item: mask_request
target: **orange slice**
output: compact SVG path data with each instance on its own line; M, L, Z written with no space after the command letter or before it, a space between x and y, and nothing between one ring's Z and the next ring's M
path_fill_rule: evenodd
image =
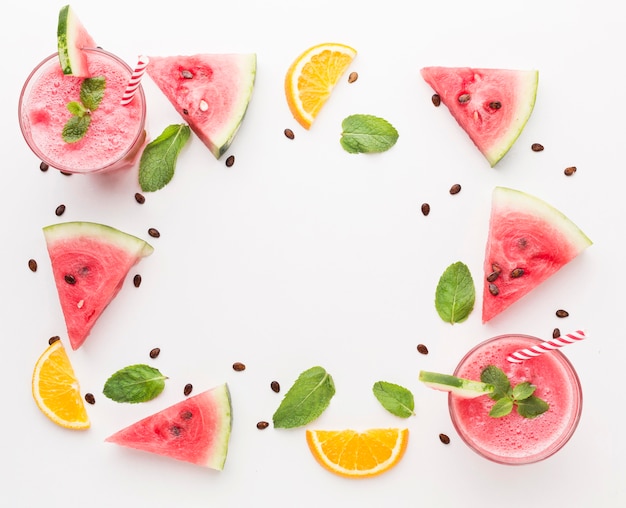
M32 391L35 401L42 412L55 423L63 427L73 429L87 429L91 425L80 393L79 384L68 356L60 340L55 340L43 353L39 358L35 366L32 379Z
M334 87L350 65L356 55L356 50L346 45L338 43L323 43L311 47L298 56L288 69L285 80L285 91L288 104L293 116L304 128L309 129L322 107L328 99Z
M404 454L408 443L408 429L390 428L378 428L359 432L352 430L306 430L307 443L314 457L325 469L340 476L352 478L362 478L380 475L393 467L400 461Z

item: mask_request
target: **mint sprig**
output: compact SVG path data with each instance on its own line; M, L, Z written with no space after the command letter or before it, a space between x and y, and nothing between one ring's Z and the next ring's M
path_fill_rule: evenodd
M104 76L98 76L84 79L81 85L79 96L80 101L71 101L66 106L72 115L63 127L62 134L62 139L68 143L74 143L83 138L87 131L91 122L91 112L97 110L104 96L106 85L106 80Z
M393 414L402 418L407 418L415 415L414 408L415 408L414 397L411 391L404 387L393 383L382 381L378 381L373 386L373 392L376 398L386 410Z
M356 114L344 119L342 123L342 130L340 142L345 151L352 153L377 153L387 151L397 142L399 135L396 129L387 120L372 115Z
M506 416L516 407L518 414L523 417L528 418L533 418L545 412L549 409L549 404L533 394L537 387L528 382L522 382L513 387L505 373L500 369L493 365L488 365L481 373L481 381L490 384L494 386L494 391L488 395L490 398L496 401L490 410L489 415L495 418Z
M473 279L469 269L464 263L459 261L448 266L440 278L436 289L435 300L435 306L438 313L442 320L451 324L458 323L465 321L474 308L475 300L475 288Z
M174 124L166 127L162 133L145 147L140 160L139 173L138 178L141 189L145 192L154 192L164 187L170 182L174 175L178 156L190 137L191 131L189 126L185 124Z
M143 364L137 364L125 367L119 370L109 377L104 386L103 392L106 397L116 402L129 403L136 403L145 402L153 399L163 391L167 377L162 374L159 370L150 366Z

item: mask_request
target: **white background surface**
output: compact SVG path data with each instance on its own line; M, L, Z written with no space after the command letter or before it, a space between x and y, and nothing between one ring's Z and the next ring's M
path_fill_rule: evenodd
M506 503L510 506L624 506L624 435L621 427L624 341L622 256L624 207L624 31L617 1L453 1L418 3L399 1L252 1L155 3L75 1L71 4L97 43L133 64L138 55L257 52L258 68L255 91L245 121L227 155L236 155L235 165L229 169L193 137L180 156L174 180L140 206L134 201L136 170L114 177L66 177L53 170L43 173L19 133L16 104L23 81L37 62L56 50L56 22L61 2L11 2L3 13L2 130L3 161L0 331L3 391L0 505L13 507L60 506L232 507L395 506L451 507ZM518 332L549 338L555 326L564 332L583 327L591 337L565 351L580 375L585 395L582 420L571 442L552 459L526 467L505 467L488 462L466 448L451 428L445 395L427 389L416 380L419 369L450 372L469 347L496 334ZM83 391L96 394L96 405L88 406L93 428L80 434L56 427L37 410L29 390L33 365L53 334L68 342L40 228L60 220L53 212L61 202L68 208L61 220L91 220L105 223L151 241L156 251L137 266L80 351L69 351ZM586 232L595 244L533 293L485 326L480 321L482 265L491 193L495 185L510 186L537 195L563 211ZM493 170L443 107L435 109L418 69L428 65L536 68L541 72L536 108L519 141ZM303 430L256 429L257 420L270 420L283 394L300 372L317 364L328 369L338 390L328 409L310 428L410 427L410 440L405 457L395 469L378 478L356 482L336 477L319 467L307 450ZM103 443L108 434L182 398L183 386L191 381L195 393L227 381L233 397L234 422L226 468L220 473ZM291 61L309 45L330 40L353 45L359 52L350 70L360 73L357 83L342 81L309 132L296 125L284 100L283 77ZM447 326L436 314L433 301L437 278L450 263L461 260L470 267L478 288L476 308L466 323ZM111 402L100 393L108 375L130 363L151 363L169 377L165 391L151 403L128 406ZM371 156L346 154L339 145L342 118L354 113L369 113L387 118L400 131L399 143L388 152ZM411 388L416 398L416 416L404 421L387 413L372 396L371 385L381 379ZM153 137L180 118L147 76L148 130ZM426 218L420 213L420 203L429 202L433 211ZM277 396L268 386L275 378L284 388ZM144 276L139 290L131 285L134 272ZM161 357L151 362L147 352L161 346ZM420 341L431 349L427 357L415 351ZM38 273L28 271L28 258L39 261ZM148 227L160 229L161 239L148 238ZM233 372L234 361L245 362L247 371ZM440 431L452 437L448 447L439 442ZM564 167L578 166L575 176L564 177ZM555 318L557 308L569 310L568 319ZM531 152L531 143L542 142L545 152ZM292 142L282 134L287 126L296 132ZM447 191L457 182L462 192L452 197Z

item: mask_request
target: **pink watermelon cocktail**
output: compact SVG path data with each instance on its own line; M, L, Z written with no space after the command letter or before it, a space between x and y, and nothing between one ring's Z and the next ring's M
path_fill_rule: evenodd
M495 462L506 464L528 464L548 458L562 448L574 433L580 418L582 407L582 391L579 379L572 365L560 351L552 351L518 364L507 362L507 356L517 350L531 347L541 341L536 338L524 335L503 335L487 340L469 351L456 368L454 375L462 378L479 380L482 370L489 365L495 365L505 372L513 386L521 382L527 381L536 386L535 395L549 403L550 407L548 411L532 419L521 417L515 409L507 416L496 418L487 415L494 401L487 396L465 399L449 394L449 409L453 424L461 438L477 453Z
M145 97L142 88L138 88L133 99L128 105L122 106L120 102L132 73L132 69L118 57L100 49L85 49L91 76L105 76L106 82L104 97L97 110L92 112L92 121L85 136L77 142L69 143L62 139L63 127L72 114L66 109L69 102L79 100L82 78L63 74L57 54L51 55L38 65L28 78L21 93L19 105L19 121L25 139L32 150L42 161L59 170L74 173L89 173L128 168L137 162L146 140L145 124L146 114Z

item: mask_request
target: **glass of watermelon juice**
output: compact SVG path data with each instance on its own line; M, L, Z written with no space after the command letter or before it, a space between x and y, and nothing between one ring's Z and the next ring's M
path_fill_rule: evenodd
M104 96L98 108L91 113L92 119L85 136L77 142L69 143L62 139L62 129L71 115L67 107L68 102L80 100L80 89L83 78L63 74L57 53L46 58L31 72L24 85L20 96L18 109L20 126L24 137L31 150L46 164L61 171L72 173L90 173L103 172L132 167L138 160L147 140L145 128L146 112L145 96L142 87L138 88L132 101L125 106L120 103L133 71L124 61L109 52L97 48L85 49L91 76L104 76L106 80Z
M458 397L450 393L448 400L449 410L454 427L464 442L478 454L497 463L515 465L534 463L552 456L566 444L573 434L580 419L582 407L582 391L579 379L571 363L560 351L552 351L519 363L510 363L506 357L517 350L529 348L543 341L537 338L525 335L501 335L482 342L469 351L459 363L454 373L457 377L478 380L483 369L489 365L494 365L503 370L508 377L512 387L526 380L537 387L534 395L549 403L548 411L534 418L523 418L514 408L509 415L499 418L488 416L489 411L494 402L489 396L482 396L471 399Z

